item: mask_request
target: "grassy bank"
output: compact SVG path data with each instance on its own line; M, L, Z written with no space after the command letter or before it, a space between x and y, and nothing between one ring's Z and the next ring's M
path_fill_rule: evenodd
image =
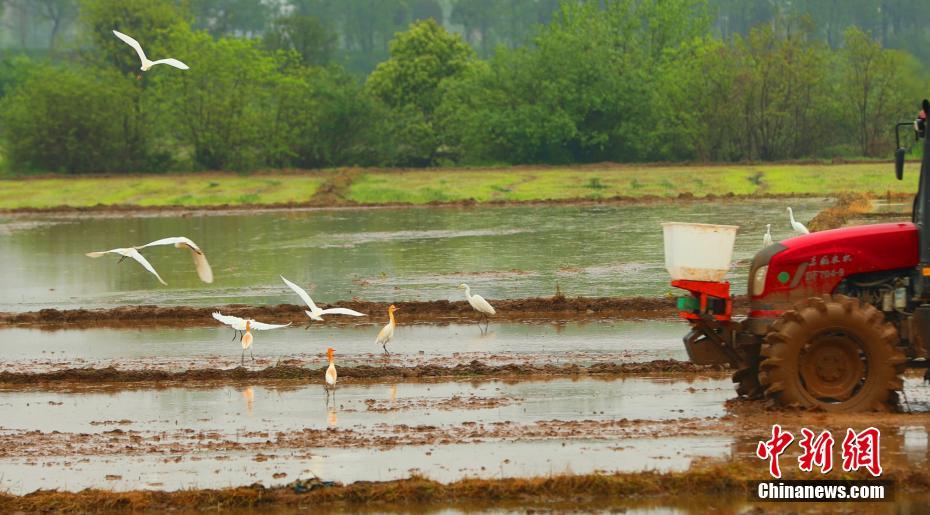
M231 174L171 175L118 177L73 177L0 180L0 209L69 207L85 207L99 205L176 206L201 207L221 205L280 204L305 202L314 196L325 180L319 175L280 175L242 176Z
M915 191L917 174L910 174L905 181L895 181L891 164L883 163L838 165L676 166L555 168L535 170L521 168L515 169L461 172L451 171L376 173L363 173L349 188L347 199L360 203L402 202L406 203L451 202L472 199L481 202L498 200L511 201L590 199L621 197L675 197L685 192L698 196L714 195L793 194L829 194L847 190L878 194Z
M309 171L304 173L264 173L247 176L220 173L121 177L75 177L8 179L0 181L0 209L70 207L85 207L99 205L175 206L190 207L290 204L333 205L354 203L372 205L393 203L424 204L432 202L491 201L516 202L550 200L593 200L597 199L675 197L681 194L706 195L831 195L846 191L877 195L914 192L917 184L917 164L910 164L904 181L894 180L892 164L877 162L833 165L802 164L692 166L641 166L597 165L567 168L435 169L400 171L388 170Z

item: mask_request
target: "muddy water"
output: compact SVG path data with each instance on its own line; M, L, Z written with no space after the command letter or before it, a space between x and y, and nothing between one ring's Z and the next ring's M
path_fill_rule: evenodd
M830 202L823 199L667 203L602 206L549 206L418 209L377 209L145 216L14 216L0 217L0 311L112 306L126 304L215 305L229 303L295 303L296 299L277 278L280 273L309 288L317 301L333 301L355 297L374 300L459 298L455 286L464 281L487 298L515 298L551 295L558 285L568 295L603 296L658 296L670 289L663 263L661 221L685 221L740 224L734 260L742 261L731 274L736 292L745 289L746 261L760 246L765 223L772 223L776 239L791 236L784 209L790 202L800 220L808 220ZM85 258L84 252L138 244L173 235L188 235L206 250L217 279L211 286L198 282L187 252L169 247L147 249L146 254L170 286L162 287L134 262Z
M79 393L1 392L0 401L4 454L0 459L0 488L20 495L42 487L69 490L96 487L124 490L238 486L258 482L270 487L313 476L342 482L395 480L415 473L446 482L465 477L523 477L555 474L651 470L683 470L697 462L741 461L766 466L753 456L757 442L767 436L762 426L736 417L723 431L715 423L723 413L722 400L731 394L727 380L676 381L639 378L613 381L573 380L507 382L359 385L341 387L328 409L319 388L226 387L127 391L83 390ZM915 415L912 424L882 428L882 457L885 468L924 466L930 456L925 417ZM441 401L456 397L502 401L496 406L441 408ZM431 442L385 444L388 436L434 432ZM563 427L567 430L526 437L526 428ZM346 432L372 439L346 444ZM292 436L317 431L310 444ZM789 452L781 461L786 468L797 457ZM35 442L39 433L51 443ZM752 430L739 429L748 422Z
M246 353L246 365L264 367L283 359L293 359L307 366L324 366L326 347L334 347L339 363L348 365L369 364L408 365L426 363L458 364L477 359L489 364L522 363L576 363L585 366L599 361L641 362L659 359L688 359L680 340L685 330L679 321L617 321L605 322L550 324L491 324L483 335L476 325L400 325L396 330L390 357L384 357L374 338L381 325L353 326L313 326L307 330L297 327L255 333L253 348L254 364ZM241 347L238 341L232 341L233 330L218 326L213 328L117 329L47 330L10 328L0 331L0 370L35 372L79 366L178 369L234 366L240 363Z
M349 483L356 481L380 481L405 478L414 473L424 474L433 479L448 482L467 477L499 478L504 477L529 477L549 474L638 471L651 469L666 471L687 469L695 458L722 458L728 455L729 438L665 438L657 440L632 440L620 442L576 441L549 441L410 446L387 450L367 449L312 449L297 451L289 449L256 459L253 454L227 453L222 458L211 452L203 456L151 456L127 458L88 457L79 459L55 457L0 459L0 486L14 494L24 494L40 488L76 491L92 487L119 490L149 489L170 490L234 486L259 482L267 486L286 484L294 480L316 476L328 480Z
M507 382L359 385L342 386L327 407L323 390L316 385L294 388L254 387L175 388L112 392L90 389L78 393L0 392L1 436L21 443L0 456L0 487L21 494L39 488L78 489L95 486L115 489L213 487L253 483L278 484L314 474L325 479L345 482L404 478L415 471L446 482L464 477L521 477L570 472L656 470L682 470L696 457L724 458L731 452L732 438L725 436L699 439L683 436L660 438L622 438L627 424L620 424L613 437L584 432L584 427L623 419L674 420L722 416L722 401L731 396L729 382L717 380L672 381L665 379L638 378L612 381L578 380ZM375 445L326 446L326 436L312 447L284 443L287 435L328 428L374 439ZM409 426L430 428L438 434L462 435L458 442L386 445L385 435L413 433ZM516 440L521 427L556 426L582 422L576 429ZM35 429L58 443L35 443ZM462 399L453 409L444 408L449 399ZM468 438L471 431L498 436ZM127 446L116 440L127 435L134 440ZM239 450L216 451L220 446Z
M342 385L328 405L321 385L307 385L289 388L265 386L220 387L196 389L176 388L111 391L95 389L82 389L73 393L34 391L0 391L0 426L5 431L54 431L80 433L95 433L115 428L157 433L182 428L202 432L218 432L225 435L241 435L254 431L289 431L335 427L374 431L382 424L459 425L465 422L488 424L502 421L521 423L555 420L590 420L635 419L662 420L702 417L717 417L723 415L723 402L734 395L729 380L705 379L678 381L667 379L629 378L615 381L558 379L553 380L508 382L502 381Z

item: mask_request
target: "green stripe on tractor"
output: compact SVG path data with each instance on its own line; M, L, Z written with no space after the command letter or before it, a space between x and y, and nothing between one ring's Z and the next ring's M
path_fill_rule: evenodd
M700 307L700 302L698 298L691 296L677 298L677 307L679 311L697 311Z

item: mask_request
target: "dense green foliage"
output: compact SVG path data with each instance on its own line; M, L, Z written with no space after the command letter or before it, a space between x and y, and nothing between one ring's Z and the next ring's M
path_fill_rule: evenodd
M37 60L18 55L0 59L0 136L9 168L75 172L250 169L286 167L376 166L427 166L443 164L781 160L811 157L885 156L892 150L892 123L912 116L923 93L926 71L910 53L883 47L879 37L853 26L844 27L834 48L825 41L812 16L773 15L772 20L747 29L720 31L718 12L736 5L704 0L611 0L565 1L554 11L537 0L528 0L524 10L542 9L535 19L549 22L533 30L528 44L487 47L501 19L519 25L504 7L517 4L484 0L470 4L415 1L301 0L284 18L262 9L260 28L247 0L189 0L182 9L175 0L81 0L77 15L83 50L68 60ZM343 45L373 50L402 10L417 20L391 38L385 57L364 81L332 61ZM135 36L152 57L176 56L191 66L186 72L162 65L142 73L135 53L110 33L115 28ZM445 5L466 29L463 36L450 32L435 20ZM376 26L346 28L355 23L375 23L365 10L383 10Z

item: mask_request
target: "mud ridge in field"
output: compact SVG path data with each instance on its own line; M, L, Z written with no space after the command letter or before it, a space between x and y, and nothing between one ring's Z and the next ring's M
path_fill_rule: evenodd
M860 193L845 193L837 196L837 200L834 206L824 209L819 213L809 222L808 227L810 231L814 232L839 228L845 226L851 217L858 216L870 212L872 208L871 203L871 198L867 195Z
M285 486L267 487L257 484L235 488L187 490L171 492L143 490L120 492L92 489L74 493L44 490L21 496L0 494L0 507L5 511L71 511L120 512L192 510L297 508L378 510L453 507L472 510L515 505L520 508L571 509L594 507L626 506L628 502L661 501L674 505L687 498L692 502L704 495L715 502L745 500L750 493L751 484L746 479L771 479L763 476L766 472L754 463L697 464L686 471L661 473L654 471L606 474L565 475L531 478L482 479L472 478L445 484L418 475L402 480L379 482L361 481L346 485L318 479L300 480ZM901 491L921 491L930 481L930 471L914 467L888 473L882 478L893 480ZM786 479L798 479L799 474L786 473ZM859 510L870 505L857 504Z
M35 326L51 328L73 328L169 326L184 327L218 325L211 315L216 310L228 315L280 323L292 322L303 323L308 322L303 306L284 304L273 306L250 306L239 303L214 307L167 307L150 305L128 306L105 309L78 309L68 310L48 309L19 313L0 313L0 325ZM671 318L677 315L673 299L663 298L569 297L555 297L499 300L490 300L498 312L491 320L513 322L614 319L644 319ZM441 323L476 321L474 309L465 301L436 300L432 301L402 301L392 303L398 307L397 319L399 324L422 322ZM380 322L390 303L352 300L334 304L369 314L367 318L331 317L324 324L354 325ZM748 303L744 297L737 297L735 307L745 307ZM320 304L325 309L331 305Z
M402 446L453 445L514 441L581 440L620 440L638 438L653 439L659 432L665 436L688 437L708 434L706 426L714 422L699 418L662 421L623 418L610 420L544 420L528 423L506 421L484 422L468 421L456 425L380 424L370 430L350 428L305 428L291 431L257 430L230 434L208 429L183 428L173 431L146 431L129 428L132 421L103 421L96 424L114 428L89 433L26 431L3 431L0 435L0 458L30 458L68 456L71 460L83 457L171 456L181 454L192 456L203 453L249 453L279 456L308 456L323 448L343 448L388 450Z
M474 359L470 363L447 367L435 365L399 366L345 366L339 368L339 380L366 380L388 378L452 378L477 377L598 375L612 376L678 373L695 373L727 370L725 366L701 365L675 360L657 360L640 363L601 363L588 366L547 364L543 365L513 364L490 366ZM100 368L76 368L47 372L0 372L0 384L29 385L48 383L116 383L171 382L179 383L213 381L295 380L317 382L326 368L306 368L287 365L279 365L259 370L250 370L243 367L228 369L211 368L180 371L150 370L121 370L114 367Z

